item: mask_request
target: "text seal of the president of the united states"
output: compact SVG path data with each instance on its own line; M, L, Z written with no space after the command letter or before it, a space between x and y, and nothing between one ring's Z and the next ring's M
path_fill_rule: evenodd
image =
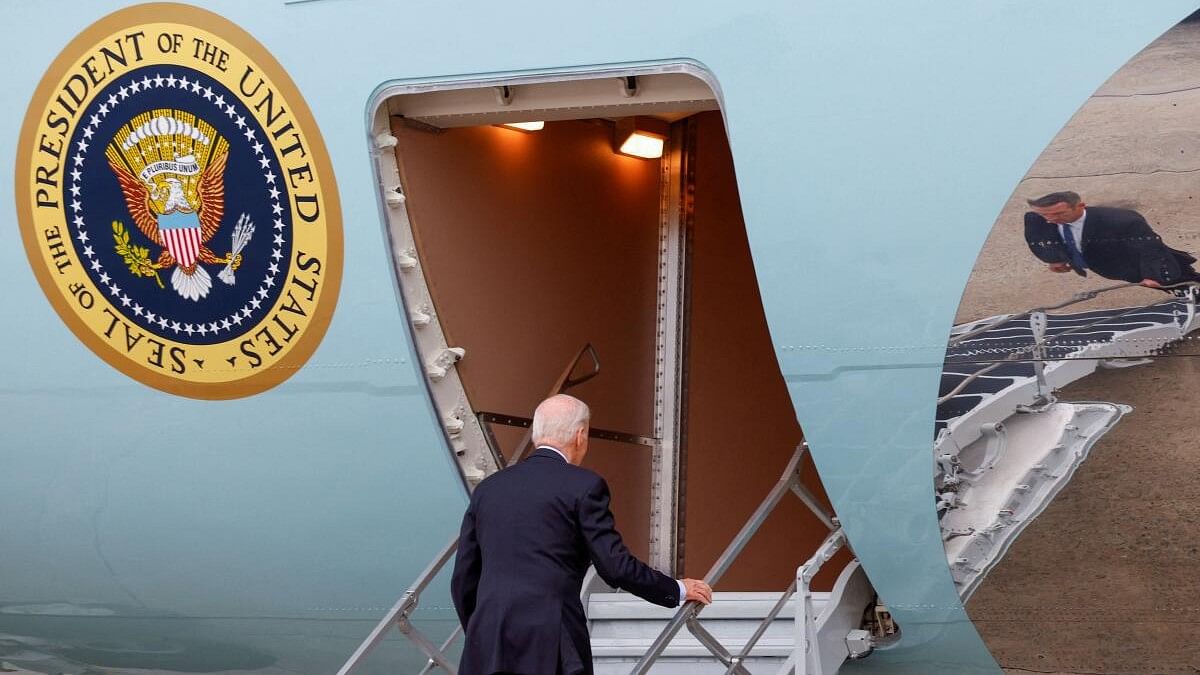
M232 398L259 393L283 381L303 365L323 337L336 303L342 265L342 229L334 175L315 123L300 94L280 65L247 33L218 15L186 5L154 3L124 9L99 20L74 39L48 69L34 96L21 131L16 170L16 196L22 234L30 263L47 297L74 334L109 365L156 389L194 398Z

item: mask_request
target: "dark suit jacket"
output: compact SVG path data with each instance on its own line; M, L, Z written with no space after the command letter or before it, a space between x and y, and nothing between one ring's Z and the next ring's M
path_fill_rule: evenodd
M540 448L526 460L490 476L476 487L464 518L451 584L453 601L467 638L459 670L460 675L490 675L498 672L540 675L592 673L590 643L585 614L579 598L583 578L590 562L604 581L649 601L669 608L680 602L678 582L641 562L628 551L614 527L607 483L594 472L568 463L553 450Z
M1197 260L1187 253L1166 246L1141 215L1134 210L1088 206L1083 228L1081 252L1089 269L1106 278L1137 283L1149 278L1163 284L1171 284L1198 278L1191 266ZM1049 223L1036 213L1028 212L1025 216L1025 238L1033 254L1046 263L1071 262L1060 234L1058 225ZM1074 270L1083 277L1087 272Z

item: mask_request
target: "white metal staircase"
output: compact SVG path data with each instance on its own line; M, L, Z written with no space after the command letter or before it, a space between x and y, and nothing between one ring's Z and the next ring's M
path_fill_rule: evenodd
M580 598L588 608L597 673L690 673L833 675L847 658L863 657L871 652L872 636L861 628L866 610L875 598L873 589L856 559L845 566L830 593L813 592L810 585L816 574L848 542L836 519L822 508L801 482L802 461L809 448L803 442L796 450L780 478L705 575L705 581L715 586L781 500L790 493L799 498L831 531L809 559L798 567L794 581L781 593L720 593L709 608L693 601L674 609L657 608L627 594L592 592L595 576L589 572ZM422 592L453 555L458 541L454 541L438 555L341 668L338 675L350 675L394 627L430 659L421 674L440 669L453 675L457 669L448 649L462 633L457 629L443 645L434 645L410 620Z
M1067 484L1096 441L1132 409L1114 402L1058 402L1056 390L1095 372L1097 368L1120 368L1140 365L1200 329L1197 307L1200 284L1186 282L1174 288L1175 299L1155 295L1155 302L1144 305L1059 314L1049 313L1134 284L1119 284L1082 293L1054 306L984 319L954 328L946 355L935 430L937 504L949 566L961 596L966 600L1026 527Z
M588 609L595 671L597 675L627 675L647 652L675 611L652 605L624 593L592 594ZM851 656L846 636L861 626L863 609L872 601L873 592L859 564L855 562L844 568L832 591L811 593L811 612L812 649L818 669L807 672L835 673L842 662ZM731 654L741 654L779 602L782 594L769 592L724 592L714 594L712 604L704 610L704 626ZM794 673L794 657L799 636L805 633L805 612L798 612L797 598L793 595L786 599L740 664L751 673ZM714 658L707 647L694 635L680 632L670 641L652 668L651 673L689 675L729 673L730 667Z

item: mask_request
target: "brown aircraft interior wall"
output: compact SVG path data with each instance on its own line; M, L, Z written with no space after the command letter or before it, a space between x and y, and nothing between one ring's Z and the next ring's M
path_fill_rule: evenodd
M701 578L779 478L802 436L778 363L763 310L745 228L730 149L720 112L703 112L690 119L696 127L694 151L695 181L692 241L686 477L684 574ZM793 495L787 494L716 588L720 590L781 591L787 586L798 568L829 532ZM845 562L843 557L816 581L817 588L828 588ZM824 496L810 461L804 472L809 487L824 501Z
M611 128L602 122L548 122L542 132L526 133L490 126L428 132L393 123L406 203L426 280L449 345L466 348L466 356L457 366L473 408L528 417L581 347L590 341L601 360L601 375L569 392L591 405L594 426L652 436L659 163L616 155L611 148ZM649 538L650 449L593 439L585 465L604 475L613 490L613 512L631 550L645 557ZM521 434L497 427L503 452L510 454Z
M571 392L591 404L595 426L651 436L660 162L619 156L611 150L611 128L602 122L549 122L543 131L528 134L494 127L461 128L432 133L394 124L397 157L422 267L449 344L467 349L458 368L474 409L527 416L584 343L592 342L601 357L601 375ZM730 151L719 112L694 115L696 146L688 358L689 380L684 494L684 575L701 577L773 485L802 437L767 329L745 231ZM827 532L795 498L788 494L717 588L727 590L782 590ZM613 489L613 512L631 550L645 557L649 537L650 449L594 440L586 464L604 475ZM522 431L496 427L505 454L512 451ZM824 499L811 465L805 470L809 485ZM839 565L818 579L817 588L828 587Z

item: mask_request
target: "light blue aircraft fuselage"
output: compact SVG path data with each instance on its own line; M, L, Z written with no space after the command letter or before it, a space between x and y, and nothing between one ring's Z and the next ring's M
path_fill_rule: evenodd
M202 3L252 35L286 69L310 108L332 163L344 226L344 264L335 313L315 354L285 382L256 396L202 401L145 387L99 359L66 328L31 271L13 210L0 230L3 333L0 362L0 659L32 668L31 653L113 669L333 671L457 527L467 497L428 394L401 309L381 214L369 129L380 91L391 84L686 62L708 72L719 86L751 248L777 356L826 490L872 583L904 631L899 643L853 666L854 672L999 673L963 608L950 577L932 501L930 431L946 337L964 283L996 213L1026 168L1078 105L1132 54L1195 8L1186 0L1127 2L864 3L842 2L651 4L620 1L599 7L562 3L392 3L379 0L227 1ZM78 32L126 3L125 1L6 3L1 31L8 59L2 81L8 104L0 113L0 182L10 191L23 116L43 73ZM372 666L413 672L424 659L400 641L372 657ZM444 588L430 593L416 619L440 622L446 635L454 620ZM887 313L845 311L846 306L887 307Z

